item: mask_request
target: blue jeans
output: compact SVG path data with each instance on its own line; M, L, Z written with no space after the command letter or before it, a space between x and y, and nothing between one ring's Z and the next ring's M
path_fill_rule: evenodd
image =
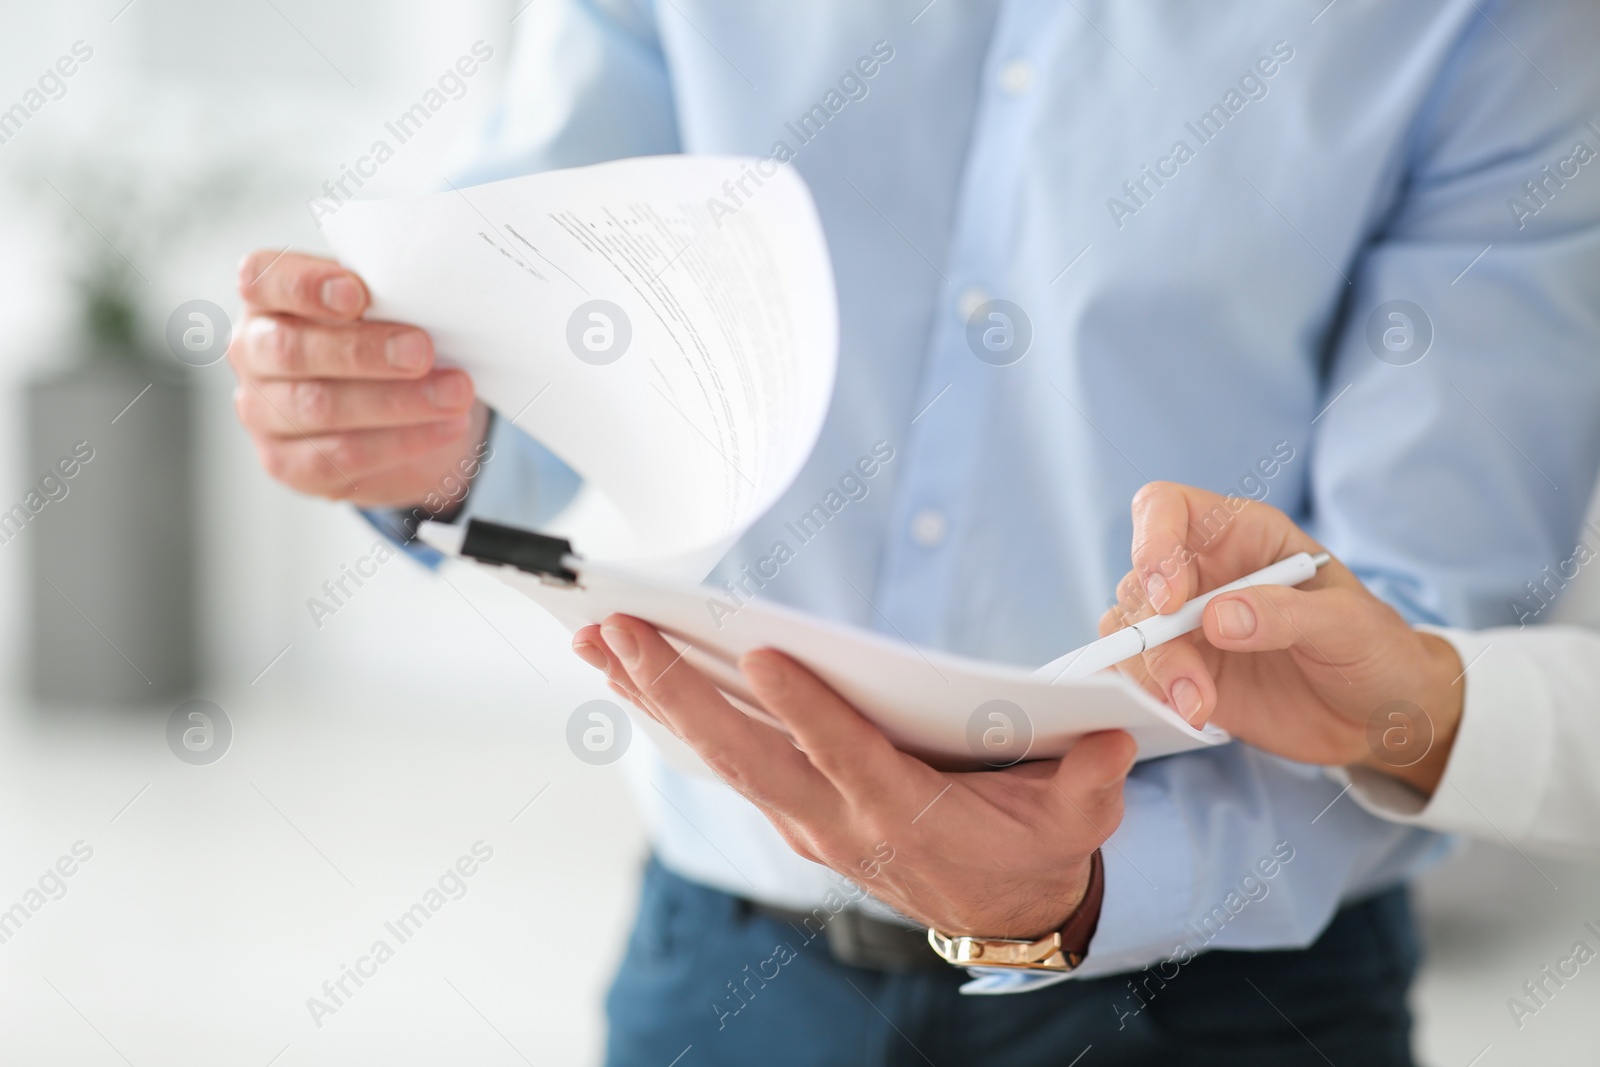
M1062 984L1032 993L970 998L956 992L966 976L954 968L888 974L839 964L829 954L825 941L758 912L733 896L683 880L652 860L645 871L640 908L621 969L608 995L608 1067L708 1067L716 1065L851 1067L1029 1067L1080 1063L1080 1067L1207 1065L1257 1067L1410 1065L1410 1017L1404 1001L1417 964L1417 948L1403 887L1345 908L1314 945L1302 951L1209 952L1181 966Z

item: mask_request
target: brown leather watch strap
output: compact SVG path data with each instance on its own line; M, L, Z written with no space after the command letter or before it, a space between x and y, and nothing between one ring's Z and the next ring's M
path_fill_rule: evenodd
M1101 852L1098 848L1091 856L1089 877L1084 896L1078 907L1060 930L1062 951L1071 959L1080 960L1086 956L1089 945L1097 929L1104 895L1104 872Z

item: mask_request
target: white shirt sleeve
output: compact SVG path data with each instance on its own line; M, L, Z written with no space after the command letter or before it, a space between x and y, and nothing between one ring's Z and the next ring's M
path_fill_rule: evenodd
M1393 821L1549 851L1600 851L1600 633L1568 626L1467 631L1422 627L1452 643L1466 666L1463 714L1445 772L1431 799L1378 772L1357 767L1333 772L1350 782L1352 797L1369 812Z

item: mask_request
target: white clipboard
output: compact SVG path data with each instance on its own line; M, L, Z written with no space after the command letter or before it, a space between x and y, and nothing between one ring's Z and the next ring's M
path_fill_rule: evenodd
M747 601L730 615L726 599L709 587L669 581L575 556L567 540L473 518L463 526L423 523L419 538L448 556L492 569L496 576L546 609L571 632L620 612L654 624L683 655L684 661L706 674L741 710L783 731L784 726L761 709L735 665L743 653L774 647L803 664L877 725L898 748L944 769L980 769L1063 755L1080 735L1106 729L1124 729L1136 740L1141 761L1227 742L1230 736L1215 726L1197 730L1128 679L1112 673L1050 684L1023 667L982 661L926 648L759 600ZM693 755L678 738L639 715L638 720L654 737Z

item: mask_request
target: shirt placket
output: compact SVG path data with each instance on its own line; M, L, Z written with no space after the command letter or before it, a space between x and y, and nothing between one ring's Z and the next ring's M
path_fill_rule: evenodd
M916 400L904 438L904 471L897 485L875 600L874 627L916 643L939 645L962 560L956 550L970 516L971 493L985 449L986 425L998 376L1008 369L979 357L983 324L969 338L969 323L993 301L1006 299L1016 247L1017 218L1028 134L1035 124L1040 66L1048 35L1040 30L1056 21L1051 5L1031 0L1002 3L985 61L979 105L974 118L950 244Z

